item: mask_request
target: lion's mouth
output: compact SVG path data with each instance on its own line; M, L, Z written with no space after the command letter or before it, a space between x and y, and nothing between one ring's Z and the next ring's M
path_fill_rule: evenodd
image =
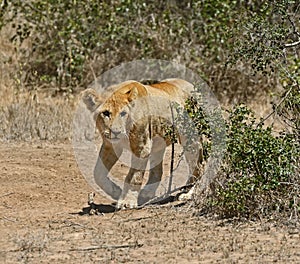
M112 141L115 141L120 140L120 137L114 136L116 137L110 137L111 142Z

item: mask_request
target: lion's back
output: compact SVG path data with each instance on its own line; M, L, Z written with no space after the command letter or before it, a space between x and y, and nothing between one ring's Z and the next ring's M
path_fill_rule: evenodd
M149 85L145 85L146 88L149 96L159 96L168 98L171 100L179 101L183 102L194 88L194 86L190 83L184 80L180 79L168 79Z

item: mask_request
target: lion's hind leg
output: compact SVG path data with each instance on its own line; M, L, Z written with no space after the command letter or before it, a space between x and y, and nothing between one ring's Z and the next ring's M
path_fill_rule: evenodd
M185 157L187 162L189 166L190 174L190 176L187 182L187 185L193 185L188 191L188 192L180 194L178 198L178 200L182 201L191 200L195 191L195 184L201 177L203 173L204 169L204 161L202 145L200 141L196 144L196 146L198 151L187 151L185 153ZM194 148L195 150L195 145Z

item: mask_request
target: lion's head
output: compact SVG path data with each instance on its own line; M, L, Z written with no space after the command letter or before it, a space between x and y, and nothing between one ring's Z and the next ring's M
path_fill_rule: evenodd
M89 110L94 113L94 118L95 118L97 127L101 135L104 140L108 140L114 143L122 139L127 137L130 130L132 124L131 115L131 109L134 105L134 100L143 96L147 95L147 91L143 85L135 81L129 81L124 83L113 92L111 96L105 100L92 89L88 89L84 91L82 97L84 102Z

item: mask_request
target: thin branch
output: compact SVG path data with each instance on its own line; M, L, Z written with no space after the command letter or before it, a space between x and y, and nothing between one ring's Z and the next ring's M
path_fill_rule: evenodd
M290 92L292 91L293 87L292 85L291 88L287 91L285 95L280 101L274 108L275 109L259 122L257 126L258 126L263 123L275 113L277 112L277 110L281 104L285 101Z
M145 217L131 218L121 221L121 222L125 222L138 221L148 219L150 219L154 217L158 217L157 213L156 215L148 216Z
M288 19L292 26L294 34L295 34L299 37L300 37L300 33L297 31L295 23L291 20L290 16L288 16Z
M62 253L60 252L78 251L92 251L100 249L111 249L130 248L134 248L141 247L144 245L141 243L136 242L136 243L127 244L121 245L107 245L93 246L81 248L74 248L63 250L56 250L53 252ZM18 252L23 250L18 248L17 249L5 250L6 251L0 250L0 253L5 252L3 253L12 252Z
M299 40L298 38L298 41L292 43L284 44L284 45L285 48L289 48L294 47L300 45L300 34L297 29L295 24L290 17L289 15L288 18L288 19L290 23L291 24L293 29L293 33L298 36Z
M292 43L284 44L285 49L286 48L289 48L294 47L300 45L300 39L297 41Z
M17 222L17 220L5 217L6 216L4 216L0 218L1 219L11 222Z
M140 243L130 243L132 244L116 245L107 245L93 246L82 248L73 248L68 251L91 251L101 249L113 249L128 248L132 248L141 247L144 245Z
M7 196L9 196L15 193L13 192L9 192L11 193L7 193L5 194L0 196L0 198Z
M95 83L96 86L97 83L97 78L93 68L91 64L92 63L88 63L89 66L91 70Z
M275 107L273 111L260 121L257 126L261 124L267 120L271 116L275 113L276 113L280 105L286 100L288 96L291 92L293 90L294 86L298 87L300 90L300 85L297 79L293 78L289 72L284 68L283 69L288 78L294 82L294 83L290 88L285 94L280 101Z
M172 139L171 150L171 156L170 173L170 177L168 189L168 193L170 193L172 185L173 178L174 164L174 155L175 151L174 149L175 133L174 116L173 107L170 102L170 108L172 120L172 134L171 141Z
M88 226L78 223L68 220L64 220L63 223L69 226L78 226L84 228L86 228Z
M181 192L185 189L190 188L194 185L193 184L190 184L176 188L173 190L159 197L155 197L151 199L147 202L144 204L137 207L137 209L141 209L148 205L152 204L165 199L169 197L170 197L170 195L179 191L181 191Z

